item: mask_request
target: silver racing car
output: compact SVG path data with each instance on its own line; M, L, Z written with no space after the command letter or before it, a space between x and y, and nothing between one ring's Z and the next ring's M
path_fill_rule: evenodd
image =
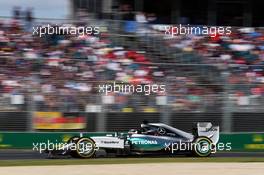
M215 148L219 138L219 126L214 126L209 122L200 122L195 125L192 133L189 133L162 123L150 123L144 122L139 129L132 129L127 132L129 133L117 133L104 136L82 137L82 135L70 138L66 144L59 148L45 151L52 157L58 155L64 156L69 155L73 157L84 158L93 158L99 150L103 150L106 154L125 155L169 155L182 154L202 157L206 157L215 152Z

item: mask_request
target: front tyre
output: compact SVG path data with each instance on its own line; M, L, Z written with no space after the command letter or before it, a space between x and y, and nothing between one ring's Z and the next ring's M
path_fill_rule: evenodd
M211 152L212 154L212 150L213 142L207 137L202 136L197 138L193 141L193 153L195 156L202 157L206 157L210 156Z
M76 155L80 158L89 158L94 157L96 151L96 147L95 143L92 139L88 138L80 138L77 142Z
M67 142L67 144L71 144L73 147L73 145L77 145L77 143L80 138L81 137L75 136L71 137ZM79 158L78 153L77 155L76 149L72 149L74 150L70 150L70 155L75 158ZM77 149L77 146L76 147Z

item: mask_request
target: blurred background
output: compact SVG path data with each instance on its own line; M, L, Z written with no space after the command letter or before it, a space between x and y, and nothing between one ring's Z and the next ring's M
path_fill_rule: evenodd
M203 0L199 1L189 0L78 0L40 1L10 0L0 2L0 131L126 131L131 128L138 127L143 120L147 120L151 122L163 122L178 128L190 131L193 123L200 121L209 121L220 125L221 131L226 133L235 132L260 132L264 130L264 31L262 27L264 23L262 6L264 1L236 0ZM218 35L214 37L202 35L177 35L173 37L165 35L164 26L177 24L197 26L232 26L232 35ZM139 93L111 93L107 95L98 92L98 86L107 83L111 85L114 81L127 84L141 85L154 83L166 85L166 93L153 93L147 96ZM46 35L42 37L34 36L32 28L47 24L56 25L89 26L100 26L100 35Z

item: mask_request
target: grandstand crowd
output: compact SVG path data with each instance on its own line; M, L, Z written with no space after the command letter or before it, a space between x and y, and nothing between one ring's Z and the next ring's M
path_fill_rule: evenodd
M192 111L215 110L215 106L219 105L220 97L223 91L217 91L209 86L201 86L199 80L194 77L173 75L175 68L165 69L162 65L152 64L153 60L140 50L132 50L121 45L114 45L109 38L110 33L104 32L98 36L88 35L83 36L71 35L48 35L44 37L33 36L32 32L28 32L18 20L0 21L0 110L23 110L77 112L81 111L94 112L102 110L99 106L103 104L108 111L125 112L139 111L148 112L156 112L162 109L162 106L167 105L174 111ZM263 30L250 30L234 30L231 35L214 37L206 36L176 36L167 40L168 47L175 47L185 52L196 52L201 55L205 64L217 64L219 71L229 71L228 83L232 84L231 96L238 105L251 105L251 96L263 101L264 91L264 47L263 42L264 38ZM157 83L166 85L166 93L156 93L146 96L142 94L120 93L112 93L107 96L98 92L98 85L113 81L131 84L150 84Z
M174 47L186 52L194 52L202 56L204 64L216 65L218 67L219 71L228 73L227 82L232 88L231 92L232 98L237 99L237 103L243 106L250 105L254 101L259 104L263 104L264 86L264 30L260 28L251 28L247 27L241 28L235 27L230 35L216 35L215 37L209 36L197 35L181 36L179 35L172 38L168 39L168 44L170 47Z

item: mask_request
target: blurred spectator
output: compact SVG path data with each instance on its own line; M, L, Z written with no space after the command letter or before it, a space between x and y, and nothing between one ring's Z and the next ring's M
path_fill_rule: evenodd
M18 20L21 18L21 14L20 7L19 6L15 6L13 9L13 19Z
M32 28L33 24L32 25L34 17L33 16L33 8L27 8L27 10L25 12L25 30L28 32L32 32Z

